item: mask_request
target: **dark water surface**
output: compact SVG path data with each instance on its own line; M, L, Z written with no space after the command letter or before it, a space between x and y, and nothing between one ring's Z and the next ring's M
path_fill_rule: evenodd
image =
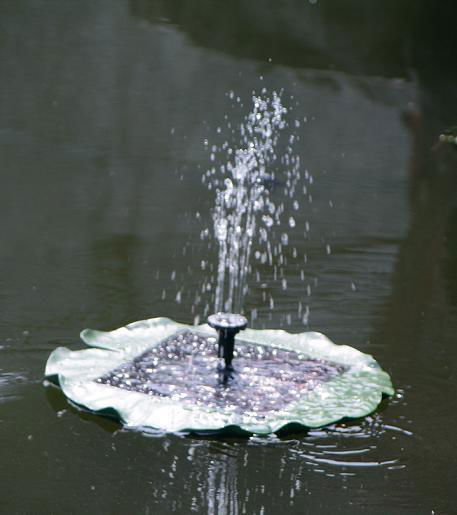
M286 509L288 513L457 514L456 474L457 246L457 151L449 145L434 146L442 129L457 124L456 9L454 1L274 1L144 0L18 0L0 2L0 399L0 512L5 513L145 513L274 514ZM215 249L200 239L201 228L209 225L214 198L201 183L201 175L211 164L205 141L231 140L231 133L216 131L230 120L235 127L249 109L252 89L284 90L283 101L294 119L303 119L295 149L313 179L311 195L295 214L297 228L289 230L289 247L308 257L304 268L291 264L282 280L252 284L245 311L255 327L281 327L294 332L312 329L373 355L392 376L397 393L367 419L348 421L327 428L263 439L207 438L125 432L117 423L75 410L58 390L42 386L47 355L59 344L81 349L78 334L84 328L113 329L132 321L162 315L190 324L203 308L193 303L205 275L200 261L216 262ZM298 301L309 308L308 325L296 308ZM241 97L235 109L226 93ZM302 235L306 221L311 226L308 238Z

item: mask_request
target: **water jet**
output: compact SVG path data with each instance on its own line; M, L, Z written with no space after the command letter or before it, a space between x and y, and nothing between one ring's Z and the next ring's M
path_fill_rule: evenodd
M80 336L89 349L74 351L59 347L50 354L44 376L61 388L66 397L80 407L100 414L115 413L126 427L171 432L183 431L210 432L235 428L247 433L268 434L295 423L310 428L326 425L346 417L357 418L372 413L383 397L394 393L390 378L372 357L348 346L335 344L321 333L311 331L294 334L281 330L259 330L247 328L247 319L242 315L243 301L248 291L248 278L252 273L250 258L252 253L263 264L273 265L274 257L279 255L279 266L283 266L281 248L289 243L288 233L281 233L281 242L273 246L268 236L271 228L281 226L281 217L285 210L284 203L271 198L264 179L276 179L271 169L280 161L285 168L284 190L296 211L300 205L294 196L300 177L300 160L291 154L293 135L289 136L284 159L278 159L275 149L279 132L286 127L283 115L288 111L282 106L279 95L273 94L271 99L253 96L254 107L242 129L244 147L236 150L223 168L224 181L215 180L216 202L213 212L213 226L219 252L213 287L215 314L209 316L207 324L193 326L179 323L167 318L154 318L133 323L113 331L83 330ZM288 215L288 227L295 227L295 219ZM214 174L204 174L209 182Z

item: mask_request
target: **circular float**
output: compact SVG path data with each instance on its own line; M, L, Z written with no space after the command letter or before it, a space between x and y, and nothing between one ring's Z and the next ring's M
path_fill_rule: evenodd
M239 315L217 314L209 318L209 324L194 326L177 323L167 318L156 318L132 323L116 330L107 332L85 329L80 337L91 348L75 351L60 346L52 352L46 366L45 377L60 387L67 398L81 408L103 415L115 415L127 428L160 430L166 432L194 432L203 433L230 430L266 435L296 424L309 428L324 426L348 417L360 418L374 411L385 395L393 395L394 391L389 375L383 371L373 357L348 346L335 344L318 331L293 334L280 330L265 330L245 329L247 320ZM236 339L234 334L243 331Z

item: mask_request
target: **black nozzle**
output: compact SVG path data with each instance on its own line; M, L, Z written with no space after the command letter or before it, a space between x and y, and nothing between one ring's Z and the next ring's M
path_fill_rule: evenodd
M218 356L224 359L226 368L228 369L232 367L235 338L236 334L247 327L247 320L243 315L228 313L216 313L208 317L208 325L213 328L218 332Z

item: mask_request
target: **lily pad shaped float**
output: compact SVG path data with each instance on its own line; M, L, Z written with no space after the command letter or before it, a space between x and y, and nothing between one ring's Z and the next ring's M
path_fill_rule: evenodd
M142 429L149 428L169 432L213 432L230 429L256 434L274 433L292 423L311 428L320 427L347 417L356 418L365 416L375 410L384 395L393 395L394 391L388 374L381 369L373 357L348 346L335 344L321 333L313 332L291 334L282 330L262 330L246 329L236 340L233 371L227 373L218 368L217 332L207 325L193 326L177 323L167 318L155 318L134 323L110 332L104 332L87 329L81 332L81 339L92 348L76 351L61 347L52 352L47 362L45 374L48 379L59 385L67 398L81 407L100 414L115 413L126 427Z

